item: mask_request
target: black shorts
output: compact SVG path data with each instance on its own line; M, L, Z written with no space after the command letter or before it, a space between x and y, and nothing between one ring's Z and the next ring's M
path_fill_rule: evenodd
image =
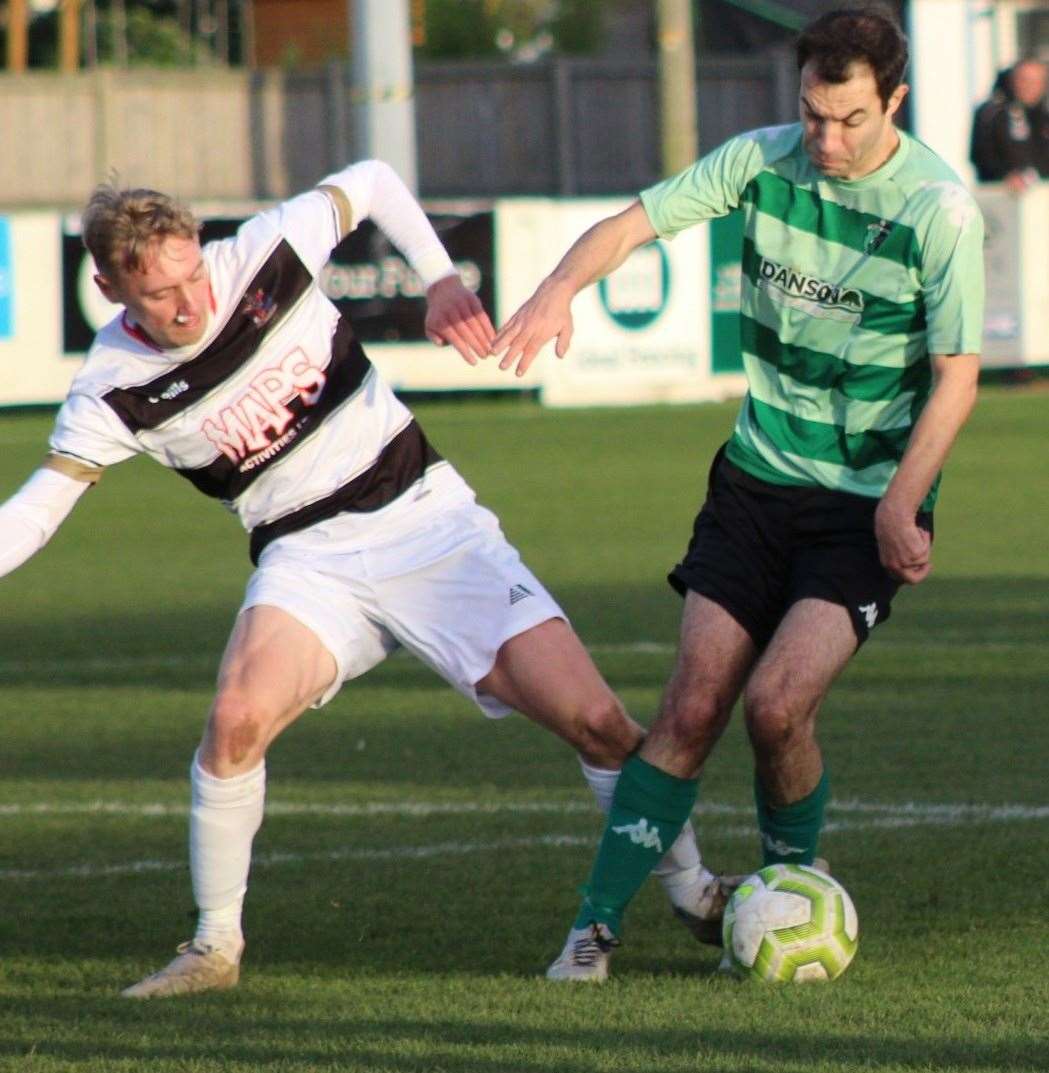
M683 596L689 589L718 603L746 629L760 650L765 647L791 605L804 598L818 598L847 607L860 645L875 625L889 619L891 602L900 584L881 566L874 530L874 514L879 501L875 498L817 488L773 484L749 475L725 458L723 447L711 467L706 501L695 520L692 538L683 561L667 576L670 583ZM918 514L918 525L932 534L932 514Z

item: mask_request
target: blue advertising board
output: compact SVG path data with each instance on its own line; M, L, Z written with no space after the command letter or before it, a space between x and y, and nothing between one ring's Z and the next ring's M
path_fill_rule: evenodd
M11 258L10 225L7 217L0 217L0 339L10 338L13 333L13 266Z

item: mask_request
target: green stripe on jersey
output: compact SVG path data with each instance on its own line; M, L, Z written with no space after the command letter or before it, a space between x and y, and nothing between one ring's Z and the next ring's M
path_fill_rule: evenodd
M794 184L774 172L765 171L758 174L744 190L741 202L752 204L758 212L818 237L822 241L835 242L870 256L893 261L908 269L915 269L921 264L920 249L914 232L911 228L877 214L844 206L808 188Z
M773 366L781 373L806 386L836 390L849 399L872 401L893 399L905 392L926 393L932 378L929 362L919 361L903 369L881 365L857 365L831 354L781 341L776 331L747 316L741 319L741 346L743 351Z
M809 420L768 405L750 397L749 409L752 419L772 441L791 454L844 466L851 469L861 469L901 458L911 431L908 426L849 434L840 426Z

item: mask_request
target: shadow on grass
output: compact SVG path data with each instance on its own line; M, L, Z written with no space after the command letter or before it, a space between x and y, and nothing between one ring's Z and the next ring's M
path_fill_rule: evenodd
M110 1003L95 1006L70 998L42 1001L34 1014L65 1025L90 1018L96 1033L106 1025L113 1034L134 1032L140 1042L75 1043L41 1041L34 1049L40 1059L75 1062L173 1063L219 1069L235 1064L244 1068L365 1069L379 1073L437 1070L465 1073L564 1073L595 1069L634 1070L643 1073L668 1066L732 1073L753 1067L843 1069L1025 1070L1046 1068L1037 1042L1020 1035L991 1043L973 1039L925 1039L860 1032L851 1035L800 1028L781 1032L704 1024L700 1015L686 1027L625 1028L622 1019L609 1017L590 1027L557 1027L555 1022L540 1027L402 1018L281 1019L279 1011L270 1010L264 1034L287 1033L286 1045L253 1039L252 1031L234 1031L236 1023L208 1024L221 1008L221 1000L184 1000L118 1016ZM26 1047L11 1039L0 1041L0 1055L26 1060ZM565 1003L573 1008L578 1000L573 995Z
M0 683L38 688L117 683L121 685L210 687L236 608L193 604L165 607L162 598L154 610L125 610L113 615L74 613L57 618L33 613L20 620L16 610L6 614L0 631ZM933 640L964 646L1045 642L1046 609L1049 604L1049 578L938 579L934 577L920 587L898 594L891 625L875 634L897 644ZM681 602L659 579L650 584L617 584L613 586L561 586L556 593L581 637L590 645L609 646L651 642L673 646L676 642ZM433 678L401 671L398 684L410 689ZM368 684L371 674L353 688Z

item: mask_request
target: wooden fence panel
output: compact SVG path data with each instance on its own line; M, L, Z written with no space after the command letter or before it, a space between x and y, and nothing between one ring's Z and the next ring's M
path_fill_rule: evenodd
M31 73L0 76L0 207L39 205L79 206L92 184L116 169L122 181L169 190L195 202L283 197L307 187L358 155L353 136L354 94L349 65L333 63L326 68L304 72L209 70L177 71L104 69L70 76ZM656 64L652 60L614 61L563 58L531 65L482 62L418 65L416 72L416 121L420 194L428 198L633 193L660 175ZM738 131L794 118L797 80L787 55L700 58L698 66L700 148L706 151Z

